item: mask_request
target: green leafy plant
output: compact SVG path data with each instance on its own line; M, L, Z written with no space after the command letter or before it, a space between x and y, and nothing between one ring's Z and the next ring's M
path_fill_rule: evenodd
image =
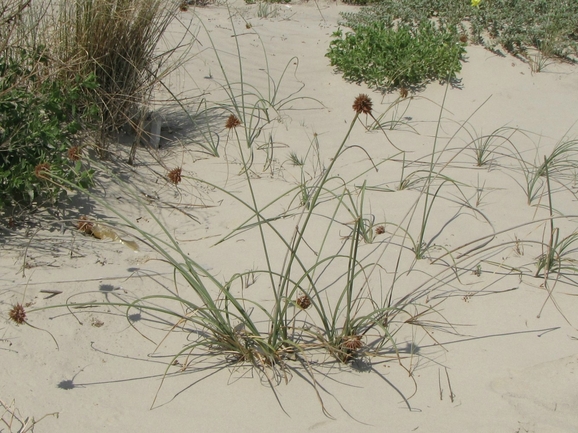
M81 187L88 187L92 181L92 170L82 162L82 146L77 143L76 136L80 131L85 119L78 113L77 104L82 92L97 87L92 75L83 80L77 77L74 86L68 88L60 80L43 76L42 67L46 62L41 51L30 51L22 48L18 50L6 50L0 62L0 208L15 204L22 204L40 203L45 200L54 201L63 190L57 185L51 182L44 172L49 171Z
M394 0L385 2L367 2L372 4L358 12L343 14L345 25L354 28L376 22L384 23L390 28L397 22L414 27L427 20L434 20L444 26L455 28L464 40L479 44L493 51L501 49L527 59L534 70L544 68L550 58L576 56L578 45L578 33L576 25L578 14L578 3L564 0L513 1L509 0L485 0L474 5L470 1L429 0ZM529 53L529 48L536 48L542 55L533 58Z
M393 28L381 22L374 22L354 27L354 31L344 34L341 29L335 32L327 56L331 61L331 65L341 71L346 80L366 83L371 87L386 89L399 86L410 87L422 86L433 80L444 80L455 81L456 75L461 69L460 59L465 51L455 30L429 21L424 21L415 28L403 23Z

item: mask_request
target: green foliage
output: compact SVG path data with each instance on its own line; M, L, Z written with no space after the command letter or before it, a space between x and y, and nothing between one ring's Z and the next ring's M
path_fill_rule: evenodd
M415 27L426 20L434 19L442 25L458 28L461 32L470 33L470 40L495 51L500 46L510 53L526 56L528 48L533 47L550 56L563 56L576 55L578 51L578 2L565 0L540 0L528 1L506 0L482 0L478 7L472 7L470 0L393 0L373 4L357 13L343 14L345 26L354 27L375 22L386 23L389 28L396 21ZM463 23L469 23L467 31Z
M74 138L81 128L82 123L76 108L76 102L84 89L95 87L94 77L90 76L84 80L77 79L76 85L69 88L64 87L61 82L45 77L42 70L47 61L40 50L31 52L21 49L11 55L7 52L0 60L0 208L13 204L30 204L35 201L56 199L62 188L50 182L47 172L53 173L75 184L85 187L91 183L92 171L82 165L77 150L68 151L73 147Z
M336 38L330 43L330 49L326 56L330 58L332 65L342 72L346 81L363 82L374 88L388 88L400 86L421 86L432 80L455 80L457 72L461 70L460 60L465 50L455 30L444 26L436 26L432 21L423 21L416 27L405 24L401 24L395 28L388 26L384 23L375 21L365 25L355 26L354 31L344 34L340 29L332 35Z
M546 0L524 1L502 0L488 0L482 2L479 8L473 8L473 13L471 17L472 31L476 42L484 43L489 49L500 45L513 54L524 54L529 47L534 47L546 54L556 56L576 55L578 47L578 2L563 0ZM489 38L488 42L483 40L486 32Z

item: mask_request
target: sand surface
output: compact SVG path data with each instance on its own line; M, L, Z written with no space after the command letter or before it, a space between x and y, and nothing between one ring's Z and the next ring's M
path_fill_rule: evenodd
M231 83L240 81L236 39L240 44L244 82L268 96L278 87L277 101L289 101L280 111L270 110L271 120L256 142L251 177L260 207L300 184L320 176L341 143L353 119L352 101L362 92L371 96L375 115L384 113L383 122L398 122L393 130L367 132L363 126L373 121L361 115L346 145L351 147L335 164L332 172L347 181L353 198L360 200L356 188L366 182L364 212L388 228L384 239L401 225L414 237L419 230L423 205L422 182L399 191L400 178L413 172L417 180L429 165L434 142L437 150L435 169L456 182L445 182L432 208L424 240L432 246L425 259L416 262L408 246L400 254L401 230L386 247L381 238L360 247L364 259L381 263L370 277L374 299L381 301L391 284L397 259L399 263L394 299L411 296L418 312L434 308L420 319L425 327L398 323L397 349L347 365L311 358L316 387L305 369L296 362L283 377L201 354L185 369L180 365L166 366L191 336L143 313L114 306L70 310L61 306L66 302L127 301L175 290L173 269L151 248L141 242L138 254L118 242L90 238L74 229L81 214L114 224L114 214L101 205L79 198L51 213L17 221L17 228L4 230L0 253L0 309L4 319L0 328L0 398L27 418L58 412L59 417L46 417L36 427L36 432L146 432L171 431L222 432L308 431L477 432L578 432L578 288L575 269L549 276L550 297L541 278L532 277L549 235L548 195L540 188L530 207L524 190L525 180L520 158L531 164L541 161L560 141L578 137L578 68L557 62L534 75L527 64L510 56L501 57L477 46L468 46L459 88L433 83L391 108L400 95L376 93L367 87L343 81L324 56L342 13L356 8L324 1L271 6L269 18L259 18L259 5L214 5L181 14L198 39L189 59L166 80L194 114L202 102L226 104L225 81L212 44ZM207 156L196 143L205 139L159 90L157 107L165 122L158 155L139 149L135 168L119 162L114 170L129 186L117 187L105 177L100 178L108 203L145 231L163 236L162 230L131 191L142 200L163 223L185 252L222 282L235 274L264 268L263 248L256 229L239 232L225 242L214 245L250 218L250 212L219 187L250 201L239 149L223 127L226 116L205 118L220 135L219 158ZM553 205L561 238L575 233L578 210L576 169L552 173ZM486 167L476 167L471 146L472 138L502 129L509 142L499 139ZM279 220L275 226L290 239L300 211L296 192L266 209L269 217L294 209L294 216ZM243 289L243 296L263 305L272 305L270 282L263 275ZM8 310L19 301L29 309L60 306L28 314L29 327L8 322ZM337 251L344 245L349 215L339 211L340 226L330 232L327 249ZM310 244L320 241L333 207L322 205L314 223ZM269 246L274 269L281 269L285 254L281 244L271 236ZM184 178L178 188L166 181L166 171L181 166ZM177 22L168 30L167 45L182 38L183 26ZM307 160L303 171L287 162L290 151ZM573 245L565 256L573 266L578 258ZM310 152L316 139L319 144L319 159ZM405 151L407 165L402 175L402 156L396 148ZM177 283L184 297L187 289L180 279ZM420 204L411 220L411 210L417 199ZM303 260L312 260L313 253L305 251ZM329 286L331 275L320 278ZM456 259L475 246L476 251ZM62 292L53 297L46 290Z

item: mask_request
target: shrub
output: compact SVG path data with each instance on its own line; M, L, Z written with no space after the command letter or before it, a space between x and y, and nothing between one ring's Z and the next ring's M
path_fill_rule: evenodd
M13 204L27 204L44 199L54 200L62 189L49 181L48 171L66 179L74 184L85 187L91 183L92 171L84 166L81 160L81 148L75 144L75 137L81 127L80 117L73 115L77 113L75 105L83 89L96 87L92 76L83 81L77 80L76 85L67 89L58 81L42 76L41 67L47 61L39 51L31 52L23 48L13 53L5 52L0 61L0 208Z
M341 29L334 33L335 38L330 44L328 55L333 66L343 73L345 79L356 82L364 82L374 88L388 88L400 86L421 86L432 80L455 80L457 72L461 70L460 59L465 50L459 39L456 31L442 26L436 26L433 22L424 21L416 27L401 23L397 28L390 27L383 23L375 21L365 25L355 26L354 31L344 34Z
M372 4L359 12L343 14L345 25L352 27L377 22L387 23L390 27L397 21L414 27L426 20L434 20L445 26L456 28L465 33L470 33L470 40L483 45L489 49L494 50L500 47L513 54L525 56L528 48L533 47L548 55L565 57L578 54L578 2L563 0L541 0L527 1L505 0L482 0L477 7L473 7L470 0L394 0Z

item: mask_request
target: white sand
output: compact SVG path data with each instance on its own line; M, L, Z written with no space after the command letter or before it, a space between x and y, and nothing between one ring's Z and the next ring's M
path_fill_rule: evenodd
M466 209L458 189L448 184L435 206L426 231L426 242L435 237L432 258L490 233L489 219L496 232L529 223L498 235L490 245L506 244L459 263L472 270L483 259L481 277L464 270L459 281L446 272L446 281L418 302L436 307L440 314L423 317L448 330L405 326L397 337L401 361L394 356L371 358L369 371L358 371L342 365L315 366L318 389L331 418L325 416L305 370L296 364L289 380L271 389L265 377L249 367L225 364L222 357L199 359L185 372L166 378L150 411L170 357L186 343L187 333L174 332L164 341L167 325L144 320L134 322L138 329L161 346L154 357L155 345L130 327L121 308L73 310L78 320L65 307L28 314L29 323L40 329L5 322L0 329L0 398L7 403L13 401L23 417L59 412L38 424L36 432L281 431L578 432L578 302L576 286L560 278L549 301L540 278L532 278L542 248L536 243L548 238L546 196L529 207L522 187L524 177L509 145L500 148L489 168L476 168L468 145L469 137L463 130L445 149L437 168L459 182L466 198L475 203L476 188L482 189L479 213ZM281 99L304 86L296 96L311 98L293 102L263 133L273 135L276 146L272 168L261 172L266 152L256 151L254 185L261 206L297 184L301 172L286 162L290 150L303 157L317 133L323 164L328 165L354 117L351 106L356 95L367 92L373 100L375 113L385 112L398 94L377 94L363 86L344 82L324 56L341 12L356 9L333 2L278 5L276 17L259 19L256 5L212 6L196 10L210 32L231 81L238 80L238 60L229 12L235 12L233 20L242 50L244 81L267 92L263 43L271 75L276 82L289 63L279 94ZM143 244L138 255L118 243L93 239L75 232L73 223L79 213L107 221L111 212L70 206L62 216L64 232L31 229L27 238L23 229L8 236L0 251L1 310L4 318L15 302L33 303L27 309L80 301L127 299L165 293L174 288L172 267L153 259L159 256ZM467 129L482 136L506 125L528 131L511 139L527 161L541 160L561 138L577 136L578 76L576 67L556 63L533 75L528 65L510 56L500 57L476 46L469 46L461 75L463 88L448 89L439 134L438 151L471 114ZM226 146L223 132L219 159L200 154L187 140L161 143L161 157L168 169L183 165L184 180L178 191L146 168L167 173L140 148L137 169L121 168L135 186L166 203L152 207L189 255L223 281L238 273L265 266L258 231L247 231L222 244L212 245L251 215L232 198L190 179L197 176L249 199L245 178L239 174L239 153L232 140ZM376 164L397 153L380 132L366 133L358 124L347 144L363 147L349 149L333 170L348 181L366 170L368 174L352 183L395 188L400 176L401 155L372 171L367 154ZM428 162L446 86L434 83L400 105L417 134L404 127L387 133L396 146L407 151L407 160ZM198 30L198 53L168 80L174 92L197 99L204 91L209 102L225 101L222 76L205 31ZM408 226L404 217L419 195L418 188L403 191L367 193L364 209L378 220ZM108 189L107 198L141 228L160 234L160 229L125 190ZM410 293L445 267L424 259L396 285L395 298ZM562 215L577 215L576 179L566 178L565 189L555 183L554 206ZM243 295L268 306L272 298L267 278L261 277ZM390 248L382 260L383 279L391 279L397 253ZM556 219L562 237L576 231L576 218ZM280 269L284 254L276 243L270 243L275 268ZM289 238L297 220L288 218L277 225ZM168 126L178 127L168 108L160 108ZM340 248L345 227L330 240L331 247ZM400 270L409 271L413 257L403 253ZM421 204L409 231L417 235ZM507 266L523 269L523 279L507 271ZM268 216L283 211L287 200L271 209ZM176 22L168 35L177 39L181 30ZM63 293L50 298L40 290L57 290ZM307 174L319 175L309 160ZM407 173L426 166L415 164L405 169ZM409 411L399 392L409 399ZM373 295L381 300L377 283ZM515 238L523 241L515 252ZM182 15L185 22L193 15L189 12ZM392 281L383 281L384 291Z

